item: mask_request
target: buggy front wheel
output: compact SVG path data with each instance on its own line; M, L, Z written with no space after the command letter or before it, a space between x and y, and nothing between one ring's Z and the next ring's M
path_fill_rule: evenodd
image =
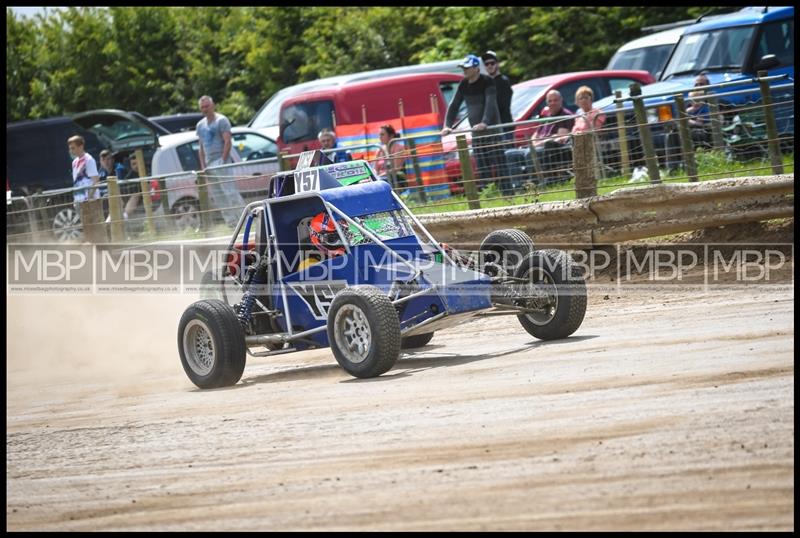
M355 377L364 378L379 376L393 367L399 355L401 346L400 324L397 312L389 298L374 286L362 285L345 288L337 293L332 302L328 316L327 331L331 348L337 361L343 369Z

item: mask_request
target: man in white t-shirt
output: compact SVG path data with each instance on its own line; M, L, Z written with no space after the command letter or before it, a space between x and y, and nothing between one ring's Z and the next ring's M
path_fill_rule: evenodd
M233 226L237 224L241 210L245 203L238 189L237 182L231 177L230 170L225 168L219 169L217 167L231 162L230 156L232 145L231 125L229 119L222 114L215 111L215 104L211 96L205 95L199 99L198 103L200 110L204 116L197 124L196 131L199 141L199 156L200 164L207 177L209 197L212 205L221 211L222 217L229 226ZM208 171L208 167L215 170Z
M68 146L70 154L73 158L72 167L73 187L92 187L98 183L99 177L96 161L89 153L85 152L85 142L82 136L76 135L68 139ZM97 188L91 188L73 191L73 196L74 202L79 203L89 199L100 199L100 190Z

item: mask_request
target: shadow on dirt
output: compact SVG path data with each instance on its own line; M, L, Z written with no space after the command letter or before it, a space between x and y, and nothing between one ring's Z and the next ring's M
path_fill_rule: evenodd
M416 350L403 352L392 370L378 377L366 379L348 377L338 383L384 382L410 376L415 373L434 368L457 366L483 360L496 359L503 356L549 346L579 342L597 338L597 335L581 335L553 341L543 341L535 340L519 346L501 351L471 355L460 353L445 353L438 350L447 346L432 344ZM332 363L264 374L242 379L240 383L234 386L216 390L231 390L264 383L271 383L304 379L347 376L331 356Z

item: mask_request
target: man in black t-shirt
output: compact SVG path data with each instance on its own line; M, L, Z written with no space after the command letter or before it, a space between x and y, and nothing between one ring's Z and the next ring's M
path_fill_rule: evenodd
M462 102L466 102L468 118L473 132L472 145L478 169L481 186L485 185L488 179L493 177L501 179L499 187L504 190L507 174L504 155L498 149L502 141L488 128L500 122L497 100L496 86L492 78L479 72L480 61L477 56L469 54L459 66L464 70L464 78L460 83L453 98L448 107L444 127L441 133L443 137L450 133L458 111Z

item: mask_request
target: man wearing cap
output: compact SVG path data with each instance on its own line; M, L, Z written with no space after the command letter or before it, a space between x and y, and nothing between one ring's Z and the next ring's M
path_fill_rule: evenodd
M488 75L493 79L496 87L497 99L500 121L503 124L513 122L510 108L513 92L510 81L506 75L501 74L496 52L489 50L482 55L482 59ZM507 133L513 131L513 127L509 127L504 129Z
M496 168L496 174L501 177L507 176L503 160L497 159L499 152L495 149L501 141L488 130L489 126L498 124L500 119L498 108L496 87L493 78L480 73L480 59L475 55L471 54L466 56L459 65L464 71L464 78L460 83L448 107L444 127L441 132L443 137L450 133L458 111L462 102L466 102L468 119L473 131L472 143L480 179L485 180L491 176L493 168Z

